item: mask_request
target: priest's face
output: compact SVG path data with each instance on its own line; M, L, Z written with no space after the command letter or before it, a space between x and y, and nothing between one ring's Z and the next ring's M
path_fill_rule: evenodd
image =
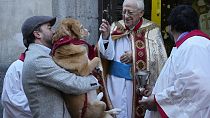
M135 0L127 0L127 1L123 3L123 9L122 14L125 25L131 29L139 22L144 13L144 11L139 9L137 5Z

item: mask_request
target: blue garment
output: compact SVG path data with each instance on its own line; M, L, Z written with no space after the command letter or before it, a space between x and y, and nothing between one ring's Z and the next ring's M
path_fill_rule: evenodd
M189 33L190 32L184 32L180 35L179 36L176 41L176 42Z
M131 64L126 64L115 61L111 61L110 67L109 70L109 74L113 75L117 77L124 78L128 80L131 80L132 79L131 72Z

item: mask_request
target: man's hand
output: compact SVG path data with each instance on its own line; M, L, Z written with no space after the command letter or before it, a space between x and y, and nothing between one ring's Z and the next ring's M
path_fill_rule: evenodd
M106 40L107 40L110 35L110 27L111 27L109 23L109 22L104 19L102 19L102 24L100 26L99 31L101 32L102 36L103 39Z
M146 99L139 100L140 105L141 105L145 108L151 111L157 111L157 107L155 103L154 96L153 94Z
M125 51L125 53L120 57L120 61L123 63L127 64L132 63L133 59L132 58L132 52L131 51L129 52L130 51Z

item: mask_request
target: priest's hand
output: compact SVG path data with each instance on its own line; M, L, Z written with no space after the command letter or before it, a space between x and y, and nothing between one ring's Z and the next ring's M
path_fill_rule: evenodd
M153 93L151 96L150 96L146 99L139 100L140 105L144 108L149 110L150 111L157 111L157 107L155 101Z
M152 93L153 86L152 88L152 86L147 84L145 87L146 88L138 88L139 90L140 95L147 97L149 97Z
M120 57L120 61L123 63L127 64L132 63L133 59L132 58L132 52L130 51L125 51L125 53Z
M104 19L102 19L102 24L100 26L99 31L101 32L102 36L103 39L106 40L107 40L110 35L110 27L111 27L109 23L109 22Z

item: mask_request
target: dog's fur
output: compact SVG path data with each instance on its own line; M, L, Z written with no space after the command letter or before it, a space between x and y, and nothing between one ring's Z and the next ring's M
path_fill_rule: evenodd
M98 57L93 58L91 61L88 59L87 52L87 48L83 45L78 45L70 44L68 45L62 46L57 49L56 50L54 55L53 58L56 63L67 70L82 76L86 76L90 74L99 64L100 61ZM71 18L65 18L60 24L58 28L53 37L53 43L55 42L59 39L65 37L63 36L68 36L72 38L81 39L83 36L85 31L83 30L85 29L80 27L82 26L79 21Z
M87 54L87 50L85 46L81 45L68 44L60 47L56 49L53 58L56 63L67 70L75 73L78 75L84 76L88 75L92 72L95 67L99 65L100 61L98 57L96 57L91 60L89 60ZM79 39L83 37L84 29L81 28L81 24L78 20L71 18L67 18L63 20L62 20L60 24L53 37L53 43L57 41L59 39L65 36L68 36L72 38L76 38ZM87 109L85 113L84 118L113 118L110 114L105 111L106 109L106 105L105 103L101 101L96 99L97 97L96 90L95 90L88 93L87 94L88 100L87 105ZM64 99L66 103L66 105L72 118L81 118L81 114L85 99L85 94L77 96L75 95L64 94Z

